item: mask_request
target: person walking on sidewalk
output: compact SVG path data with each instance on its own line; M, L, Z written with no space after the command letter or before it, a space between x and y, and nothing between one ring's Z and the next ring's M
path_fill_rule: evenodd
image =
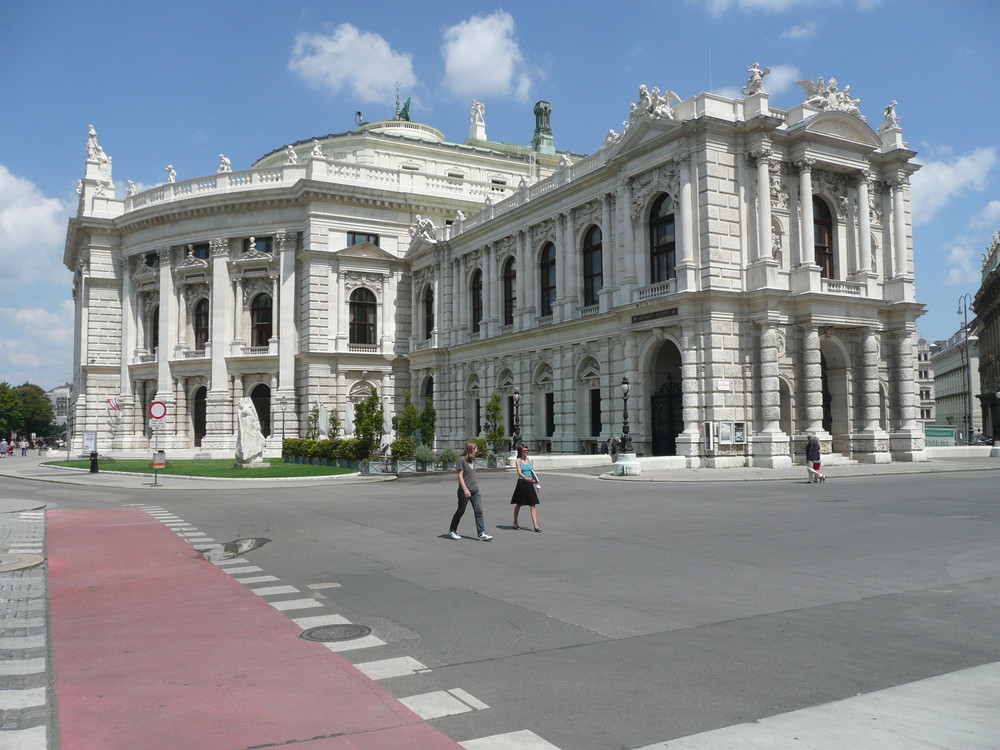
M806 461L809 483L816 483L826 481L826 475L820 472L821 464L821 453L820 444L815 434L811 432L807 433L806 456Z
M467 442L464 450L457 463L458 487L458 504L457 509L451 521L449 534L450 538L458 540L462 538L457 532L458 525L465 512L467 504L471 502L473 507L478 538L483 541L490 541L494 538L486 532L483 518L482 501L476 478L475 459L478 449L477 443Z
M0 438L0 458L5 457L8 452L8 444L5 438Z
M522 528L518 525L518 518L521 507L525 504L529 507L535 532L541 532L538 522L536 506L540 503L538 491L541 485L537 475L534 471L532 463L528 456L529 450L527 445L521 444L518 450L518 457L515 462L518 478L510 503L515 505L513 525L514 530Z

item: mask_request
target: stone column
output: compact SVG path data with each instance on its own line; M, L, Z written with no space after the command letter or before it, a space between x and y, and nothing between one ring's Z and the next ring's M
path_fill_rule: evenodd
M132 395L129 365L133 360L135 345L135 315L136 306L131 275L131 264L129 258L120 258L118 263L122 278L121 312L122 316L120 385L119 390L121 396L128 397Z
M862 332L862 386L863 408L862 414L863 428L858 434L852 436L852 456L861 462L870 463L887 463L891 461L891 455L889 451L889 434L882 428L880 416L881 396L879 388L879 367L880 359L878 331L869 327ZM910 376L912 380L912 370Z
M515 327L522 330L528 328L528 320L527 311L530 306L527 291L527 282L530 275L530 265L528 259L526 233L523 229L516 232L516 262L515 267L516 271L515 284L516 289L515 322Z
M812 203L813 193L811 178L811 169L815 163L815 159L805 158L796 163L800 171L800 184L799 195L801 214L800 239L800 265L815 265L815 251L814 220Z
M676 440L677 454L685 457L687 468L696 468L704 465L704 453L701 439L699 415L699 402L702 384L698 376L698 351L697 332L693 324L683 325L680 345L681 365L682 412L683 430Z
M157 359L157 389L155 399L167 403L168 407L173 404L171 369L170 364L172 348L177 339L176 331L177 311L177 300L174 287L171 263L171 250L162 248L158 251L159 263L159 337Z
M857 180L858 242L858 274L871 272L872 265L871 260L871 239L870 212L868 182L870 175L869 170L861 170L856 175Z
M757 160L757 240L755 261L771 258L772 240L770 184L769 160L772 153L770 147L764 146L752 154Z
M629 179L623 172L620 178L617 205L621 214L623 234L621 253L624 265L622 283L622 303L630 303L637 284L636 265L636 256L637 250L635 246L634 227L631 210L632 200L632 193Z
M907 275L907 246L905 208L905 188L909 181L904 175L891 182L892 196L893 247L892 256L892 266L891 273L893 277L903 276ZM890 269L886 269L886 277L890 275Z
M347 305L345 283L343 271L338 267L334 299L332 300L334 325L333 326L333 337L336 342L334 346L335 351L341 351L346 350L346 342L348 338L346 323L345 310Z
M913 377L914 369L913 360L916 336L914 331L899 331L896 337L895 380L898 393L899 411L899 429L890 435L890 450L893 461L927 461L924 435L916 423L918 412L918 402L914 391L915 385Z
M243 328L244 294L242 277L238 276L235 281L235 290L233 310L234 316L233 334L234 354L244 345Z
M761 409L763 423L760 431L764 433L775 433L780 432L780 403L778 369L778 338L776 326L769 322L762 325L759 342L761 359L760 366L760 387Z
M684 154L677 158L680 174L679 218L680 222L679 262L677 264L677 291L694 291L697 287L697 264L695 260L694 212L693 199L693 183L692 172L694 168L693 159L690 154Z
M530 234L526 229L524 233L525 247L525 262L524 266L525 282L524 312L523 327L528 328L535 327L538 310L538 267L536 263L536 249L532 243Z
M391 343L390 331L392 330L391 322L393 315L392 295L393 279L391 274L381 277L381 290L380 299L381 303L379 321L378 339L381 343L380 350L384 353L390 351Z
M228 265L228 243L224 240L213 239L210 243L210 249L212 260L211 315L210 341L211 345L211 377L210 392L218 394L228 392L228 382L226 362L226 340L228 333L232 328L229 320L231 292Z
M458 344L466 341L469 328L467 322L467 312L466 308L468 295L468 291L466 286L467 280L465 272L465 256L461 256L455 260L455 285L456 301L453 307L453 315L455 319L456 338L453 344Z
M555 217L556 235L555 247L556 269L556 298L553 305L553 322L558 322L564 319L563 308L567 290L566 283L566 267L568 259L565 247L565 239L566 235L565 228L566 215L561 213Z
M602 313L606 312L614 305L611 297L614 280L613 264L612 260L613 254L614 233L612 229L611 218L611 195L603 194L600 199L601 205L602 253L602 287L599 293L600 309Z
M566 227L564 235L564 244L562 254L565 259L566 268L564 276L563 309L562 320L572 320L576 315L576 311L579 301L578 290L580 286L578 255L574 217L573 210L565 212L566 222Z
M817 327L812 325L804 325L803 330L803 369L804 377L800 391L805 407L805 432L811 432L829 439L829 434L824 432L823 423L822 365L821 361L820 338Z
M431 344L436 347L440 345L441 331L445 330L443 317L445 307L443 299L443 292L441 279L443 267L439 262L434 269L434 275L431 281L433 293L433 306L434 326L431 332Z
M278 372L279 398L283 395L291 399L295 398L294 377L294 362L296 346L295 306L296 298L296 271L295 267L296 239L295 235L290 233L278 233L275 238L280 258L280 302L275 301L278 305L279 331L279 368Z

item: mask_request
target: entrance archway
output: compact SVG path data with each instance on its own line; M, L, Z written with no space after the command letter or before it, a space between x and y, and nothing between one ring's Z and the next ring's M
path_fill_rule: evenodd
M203 439L207 432L206 402L207 390L205 386L201 386L195 392L193 396L192 409L192 424L194 439L194 447L201 447Z
M676 442L677 436L683 431L681 372L681 353L673 342L665 341L658 350L652 364L651 381L653 385L650 407L651 423L652 455L677 455Z
M261 384L253 388L250 395L258 416L261 427L261 431L264 437L269 437L271 433L270 405L271 397L271 390L267 385Z
M823 411L822 429L835 438L835 450L846 449L844 445L836 444L837 436L846 436L852 431L851 416L851 364L847 353L840 342L832 338L825 338L821 343L822 394Z

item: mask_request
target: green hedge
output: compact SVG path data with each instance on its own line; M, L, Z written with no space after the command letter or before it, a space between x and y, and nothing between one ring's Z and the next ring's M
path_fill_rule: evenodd
M297 438L288 438L283 441L283 456L290 457L319 458L332 459L340 457L338 454L343 443L348 441L337 439L321 440L323 441Z

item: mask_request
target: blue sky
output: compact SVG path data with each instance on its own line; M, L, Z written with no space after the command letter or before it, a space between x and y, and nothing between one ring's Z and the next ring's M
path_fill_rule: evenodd
M397 81L403 98L412 96L411 119L434 125L455 142L467 137L470 99L483 101L489 138L527 144L533 132L533 102L550 101L556 147L588 154L599 148L609 128L620 129L640 83L673 90L683 98L708 90L736 96L754 60L773 69L766 86L775 107L792 107L805 98L794 80L834 77L861 100L861 111L876 128L886 103L895 98L905 137L925 167L912 179L918 299L929 308L918 329L928 339L946 338L956 331L958 297L978 290L982 254L1000 225L1000 110L995 84L1000 65L1000 2L989 0L645 0L621 3L449 2L431 3L215 0L158 2L0 2L0 103L0 380L53 387L72 376L71 273L61 265L67 219L75 212L77 180L83 175L87 126L94 124L122 195L126 179L146 188L164 181L166 164L173 164L179 180L214 173L223 152L238 170L289 142L353 128L356 110L370 121L392 117Z

